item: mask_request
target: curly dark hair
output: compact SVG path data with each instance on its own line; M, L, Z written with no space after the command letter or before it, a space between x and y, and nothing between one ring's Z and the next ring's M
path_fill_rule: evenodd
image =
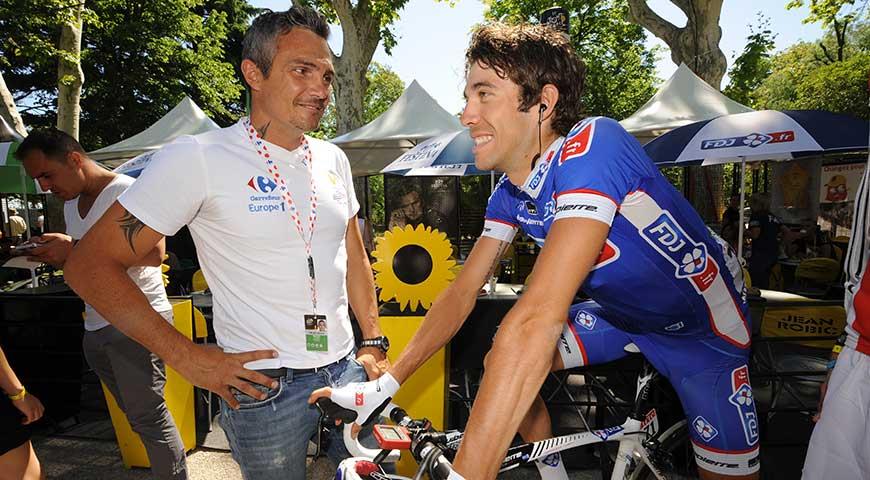
M520 111L527 112L534 105L540 102L542 88L547 84L555 85L559 92L559 99L555 107L552 128L561 135L567 135L573 125L583 118L582 96L586 67L574 51L567 36L548 26L531 24L511 25L495 22L477 27L473 33L471 41L466 53L466 73L474 63L478 63L494 70L500 78L509 79L520 87Z

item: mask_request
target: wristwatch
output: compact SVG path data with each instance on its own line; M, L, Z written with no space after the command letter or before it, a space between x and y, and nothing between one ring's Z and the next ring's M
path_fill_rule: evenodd
M367 347L375 347L380 349L384 354L388 351L390 347L389 339L385 336L380 336L375 338L367 339L363 339L360 343L360 348Z

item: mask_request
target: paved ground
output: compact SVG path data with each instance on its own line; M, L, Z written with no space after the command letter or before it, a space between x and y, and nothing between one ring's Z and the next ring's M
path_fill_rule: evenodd
M123 466L117 446L114 442L50 437L35 440L35 447L49 479L68 480L92 480L101 479L124 480L144 480L152 478L148 469L127 469ZM241 480L242 476L237 465L228 452L199 448L188 454L190 480ZM308 478L314 480L328 480L334 477L335 468L327 459L321 459L309 466ZM535 470L518 470L503 474L500 478L517 480L539 478ZM588 472L571 472L571 480L586 480L599 479L600 475Z

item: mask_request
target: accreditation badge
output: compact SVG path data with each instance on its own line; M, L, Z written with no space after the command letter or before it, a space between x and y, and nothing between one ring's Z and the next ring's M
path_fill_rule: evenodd
M328 334L327 317L324 315L312 314L304 315L304 320L306 347L306 351L324 352L328 351Z

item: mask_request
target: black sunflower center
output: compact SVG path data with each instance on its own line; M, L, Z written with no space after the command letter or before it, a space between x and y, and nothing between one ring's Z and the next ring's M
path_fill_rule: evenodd
M397 278L403 282L410 285L415 285L424 282L430 275L432 271L433 263L432 257L426 249L418 245L410 244L402 247L395 253L392 263L393 270Z

